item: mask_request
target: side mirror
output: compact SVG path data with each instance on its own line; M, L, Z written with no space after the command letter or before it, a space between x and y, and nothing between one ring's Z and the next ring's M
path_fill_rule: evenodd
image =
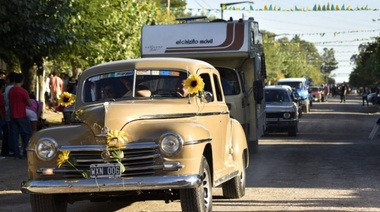
M213 94L211 92L207 91L204 92L204 97L207 102L209 102L213 101Z

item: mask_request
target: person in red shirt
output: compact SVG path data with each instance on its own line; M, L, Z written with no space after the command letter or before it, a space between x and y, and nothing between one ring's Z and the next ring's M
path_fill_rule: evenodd
M23 88L21 87L23 83L24 79L23 75L18 73L15 77L15 84L10 90L8 95L11 119L10 132L11 138L10 142L14 149L16 158L21 158L26 156L26 148L30 139L32 135L32 131L30 121L26 113L26 106L31 106L31 103L28 92ZM22 141L23 155L20 154L19 143L19 139L18 139L21 134Z

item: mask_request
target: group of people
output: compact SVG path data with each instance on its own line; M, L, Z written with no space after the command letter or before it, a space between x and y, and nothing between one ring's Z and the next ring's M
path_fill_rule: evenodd
M6 79L2 78L0 80L0 124L2 131L2 141L3 139L1 154L3 156L14 156L17 158L21 158L26 156L26 148L31 137L34 132L37 131L37 122L42 110L41 107L41 103L37 101L34 94L29 94L27 90L22 87L24 81L24 77L21 73L11 72L6 77ZM22 140L22 149L19 148L19 139L20 135Z

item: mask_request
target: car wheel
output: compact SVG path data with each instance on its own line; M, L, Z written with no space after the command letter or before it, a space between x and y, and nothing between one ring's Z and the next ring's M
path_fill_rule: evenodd
M222 184L223 196L230 199L235 199L243 197L245 195L246 181L246 162L244 156L242 162L241 167L241 171L240 175L236 176L230 180Z
M32 209L32 211L37 212L66 212L67 210L67 203L66 199L64 195L48 194L32 194L31 193L30 198Z
M212 189L211 174L209 166L207 160L203 156L201 164L200 174L202 182L200 186L195 188L187 189L180 189L180 198L182 211L189 212L212 212Z

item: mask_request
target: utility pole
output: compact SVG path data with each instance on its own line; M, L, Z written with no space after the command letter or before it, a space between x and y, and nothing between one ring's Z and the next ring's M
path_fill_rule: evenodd
M170 12L170 0L166 0L167 8L167 13L169 16Z

